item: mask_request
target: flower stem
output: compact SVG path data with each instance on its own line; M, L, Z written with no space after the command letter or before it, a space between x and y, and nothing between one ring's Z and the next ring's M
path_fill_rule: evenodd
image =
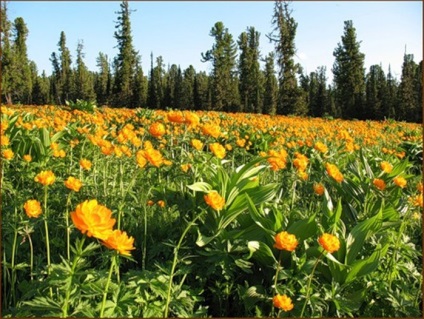
M320 256L318 258L315 264L314 265L311 275L310 274L309 279L306 291L306 297L305 302L302 309L300 316L302 318L307 304L310 296L310 287L315 270L320 260L324 253L323 251Z
M282 255L282 250L280 250L279 258L276 271L274 283L274 295L278 294L277 287L278 276L281 266L280 267L281 263ZM275 312L275 308L273 306L272 308L271 317L273 317Z
M115 264L116 256L116 252L114 252L114 254L111 258L111 263L109 271L108 278L106 283L105 290L103 293L103 297L102 304L100 312L100 318L103 318L104 311L107 297L108 290L112 275Z
M44 209L45 213L44 220L45 232L46 238L46 242L47 262L47 273L49 276L50 272L50 267L51 263L50 256L50 252L49 233L47 220L48 218L47 201L48 193L47 189L48 190L47 186L44 186ZM53 291L51 286L49 289L51 299L53 296Z
M206 211L203 211L203 212L196 216L188 225L181 236L179 241L177 245L174 250L174 257L172 266L169 280L167 296L164 314L164 318L168 318L169 308L170 298L173 279L174 274L177 262L178 262L178 252L181 246L183 240L186 234L191 227L195 224L196 220L203 216Z

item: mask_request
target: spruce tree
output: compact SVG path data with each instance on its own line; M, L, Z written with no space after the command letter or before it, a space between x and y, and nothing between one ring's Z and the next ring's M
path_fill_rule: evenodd
M288 1L275 0L274 13L272 22L275 27L272 33L268 37L270 41L275 43L275 50L279 72L278 78L279 84L279 93L277 107L277 114L300 114L305 113L305 106L302 97L302 93L298 86L296 75L298 68L293 59L296 52L294 39L296 34L297 24L291 14Z
M59 85L61 86L61 94L59 102L62 106L66 100L73 100L72 92L73 93L72 73L71 62L72 64L71 56L70 52L66 45L66 36L63 30L60 35L60 39L58 44L60 53L60 81Z
M196 108L194 98L194 88L195 84L196 72L193 66L191 65L186 69L185 69L183 73L182 90L181 104L183 109L187 109L192 110Z
M77 47L77 51L76 68L74 72L75 76L74 78L76 91L75 94L75 98L90 101L96 101L96 96L94 90L94 82L91 74L85 64L83 60L84 56L83 49L83 42L79 40Z
M344 22L344 34L342 37L342 41L333 52L335 59L333 66L334 82L335 99L337 106L341 111L342 118L357 118L362 119L364 116L364 106L365 84L364 54L360 52L360 43L356 39L356 30L353 26L353 22L349 20Z
M382 116L385 118L389 118L393 119L397 118L396 111L397 106L398 108L398 84L397 80L393 76L391 70L391 66L389 65L386 82L387 84L386 88L386 92L387 92L383 99L382 112Z
M213 67L212 76L212 105L214 110L236 111L240 102L235 66L236 66L236 57L237 49L232 36L222 22L217 22L211 30L209 35L215 38L215 43L211 50L201 54L202 58L202 62L212 62Z
M386 77L382 68L380 65L372 65L366 77L366 97L364 114L364 118L369 119L378 120L382 120L384 117L384 98L387 93L387 86Z
M45 72L43 69L42 75L37 77L33 87L32 98L34 104L39 105L46 105L50 103L51 103L50 94L50 81L48 77L47 77Z
M270 52L265 59L264 82L263 109L262 107L263 114L275 115L277 110L278 90L278 84L277 79L275 75L275 71L274 62L275 56L273 52Z
M132 39L130 17L131 10L130 12L128 1L123 1L120 5L120 11L116 12L118 15L118 20L115 28L119 29L113 34L117 41L118 53L114 60L114 69L115 73L113 89L112 91L113 95L112 105L119 107L135 107L132 105L133 99L133 93L132 89L136 71L138 51L137 53L133 48Z
M141 65L140 59L137 59L135 76L134 78L132 92L133 90L132 103L130 103L136 107L145 107L147 102L147 79L144 75Z
M11 78L13 74L13 65L14 55L12 54L10 36L11 27L11 23L8 18L7 11L7 2L3 0L0 4L0 13L1 17L0 24L1 29L0 33L1 37L1 61L0 65L1 69L1 97L6 99L7 104L11 105L13 102L11 84Z
M411 122L417 121L419 116L420 112L419 108L422 108L422 105L419 105L419 99L418 95L419 91L417 85L417 73L418 67L414 60L414 56L411 54L407 54L405 53L402 67L402 71L398 94L399 102L399 106L396 111L398 120L405 120Z
M212 110L212 91L210 83L212 82L211 78L203 70L195 75L193 93L193 98L196 111L197 110Z
M97 99L97 103L100 105L109 105L110 101L112 81L112 77L108 58L106 54L100 52L96 60L99 71L95 77L95 91Z

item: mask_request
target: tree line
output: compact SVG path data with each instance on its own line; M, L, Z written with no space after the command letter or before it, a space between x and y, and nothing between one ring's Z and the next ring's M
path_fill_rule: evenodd
M326 68L322 66L307 75L300 64L293 62L296 53L295 40L297 24L291 15L290 2L276 0L272 17L273 30L265 37L274 44L274 51L264 55L259 51L260 33L251 25L235 39L223 22L216 22L208 34L215 39L212 48L201 53L201 61L212 65L210 75L203 71L197 72L192 65L183 70L176 64L166 66L161 56L150 56L150 70L145 74L141 65L141 57L133 45L130 16L131 12L128 1L123 1L117 14L116 30L114 36L117 42L118 54L112 59L100 51L97 59L97 71L89 70L84 61L84 44L82 40L77 43L75 60L67 46L65 31L60 32L57 52L51 53L52 74L48 75L44 71L39 75L35 62L28 59L26 41L29 31L22 17L18 17L12 22L7 19L7 2L1 2L1 43L2 47L1 62L1 99L9 104L16 103L42 105L51 104L64 105L66 101L85 100L94 101L99 105L115 107L166 109L215 110L219 111L311 116L316 117L330 116L335 117L380 120L387 118L417 122L422 122L422 62L415 64L413 55L405 53L400 81L393 76L390 66L386 74L381 65L372 65L366 73L364 65L365 56L360 50L360 45L352 21L345 21L341 40L334 50L333 83L327 84Z

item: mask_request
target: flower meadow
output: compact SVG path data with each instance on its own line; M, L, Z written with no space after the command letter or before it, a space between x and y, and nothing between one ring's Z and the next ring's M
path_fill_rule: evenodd
M88 112L65 107L1 106L1 193L2 197L1 304L3 317L316 317L422 317L422 219L423 197L422 168L422 129L420 125L388 120L380 122L197 111L97 108Z

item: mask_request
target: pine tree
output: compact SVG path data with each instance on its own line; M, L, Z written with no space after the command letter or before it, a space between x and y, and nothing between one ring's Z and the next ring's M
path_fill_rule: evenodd
M147 79L144 75L141 65L141 63L140 59L137 59L135 77L133 83L133 89L132 87L133 95L133 100L131 104L135 106L136 107L145 107L147 102Z
M264 82L263 111L265 114L275 115L277 110L278 88L278 83L275 74L274 62L275 56L271 51L265 59Z
M50 103L51 103L50 92L50 81L48 77L46 75L45 71L43 70L41 77L37 76L35 83L33 87L32 98L34 104L39 105L46 105Z
M418 67L414 60L414 56L411 54L407 54L405 53L402 67L402 71L398 94L399 100L399 106L396 112L398 119L413 122L417 121L419 116L420 112L419 108L422 108L422 105L419 105L419 99L418 95L419 91L416 83L417 81L417 73Z
M249 27L247 31L242 33L239 37L238 43L240 51L241 51L239 59L239 79L240 105L239 111L250 112L261 112L261 94L262 96L261 75L259 61L260 54L259 49L259 41L260 33L256 31L254 27Z
M396 111L397 106L398 108L398 85L397 81L393 76L392 74L390 64L389 66L386 83L387 83L386 88L386 92L387 92L383 99L382 112L382 116L385 118L389 118L393 119L397 118Z
M100 105L109 105L110 101L112 82L112 77L109 63L107 55L101 52L100 53L96 60L99 71L95 77L95 91L97 99L97 103Z
M316 117L323 117L324 113L330 111L327 110L328 100L328 93L326 87L326 68L323 66L317 68L316 72L311 72L309 76L310 81L309 85L308 98L308 107L310 115Z
M382 120L384 117L384 98L387 94L387 86L386 77L382 68L380 65L372 65L369 72L366 77L366 97L364 114L364 118L369 119L378 120Z
M1 32L0 31L1 39L1 61L0 65L1 69L1 97L6 99L7 104L11 105L13 102L11 84L11 79L13 72L13 64L14 56L12 53L11 48L10 37L11 23L8 18L7 13L7 2L3 0L0 4L0 12L1 18L0 22Z
M421 123L423 120L423 108L422 110L423 102L423 60L421 60L417 68L415 83L416 87L416 90L418 94L418 104L417 102L418 108L418 112L416 116L416 120L414 121Z
M202 58L202 62L212 62L213 67L212 76L212 105L214 110L235 111L240 103L238 89L237 78L235 72L237 49L232 36L222 22L217 22L211 30L209 35L215 38L215 43L211 50L201 54Z
M118 30L113 34L119 44L117 46L119 51L114 60L114 69L115 73L113 89L112 91L113 95L112 105L120 107L135 107L131 103L133 102L132 91L136 68L138 52L133 49L132 39L130 17L131 10L130 12L128 1L123 1L120 6L121 10L117 12L118 16L118 20L116 26L115 26Z
M343 118L358 118L362 120L364 113L365 76L364 61L365 55L360 52L360 43L356 39L356 31L351 20L344 22L344 34L342 37L342 43L339 43L333 53L335 60L333 65L334 83L335 96L337 105L341 110L341 114Z
M148 106L152 108L159 109L166 107L165 102L164 96L165 98L164 68L163 60L162 56L157 57L156 61L156 65L157 66L153 67L153 52L151 55L151 67L149 83L148 96Z
M277 107L277 114L301 114L305 112L306 108L302 97L302 93L298 86L296 75L298 67L295 63L293 58L296 52L294 40L296 34L297 24L291 14L288 1L276 0L274 9L274 13L272 22L275 27L272 33L268 37L270 41L275 43L275 49L279 73L278 77L279 85L279 93Z
M196 72L193 66L191 65L186 69L185 69L183 73L182 90L181 104L183 109L186 109L193 110L196 108L194 98L194 88L195 84Z
M195 74L193 93L193 98L196 110L212 110L212 90L211 85L212 79L203 71Z
M76 90L74 95L76 99L80 99L90 101L96 101L96 96L94 90L94 82L91 74L85 64L83 60L84 56L83 49L83 42L79 40L77 47L77 51L76 68L74 72L75 76L74 80L75 82L75 88Z

